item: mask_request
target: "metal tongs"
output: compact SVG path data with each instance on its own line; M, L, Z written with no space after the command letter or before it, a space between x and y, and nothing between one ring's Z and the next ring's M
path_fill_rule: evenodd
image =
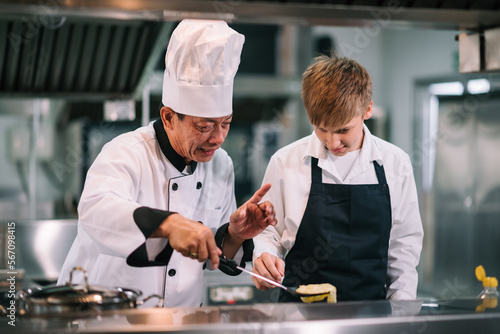
M317 293L301 293L296 291L298 287L287 287L277 282L255 273L240 266L233 260L227 259L221 256L219 257L220 261L219 267L224 266L234 271L236 269L243 272L267 282L286 291L292 295L299 297L308 297L320 295L325 295L325 292ZM211 268L211 266L208 267Z

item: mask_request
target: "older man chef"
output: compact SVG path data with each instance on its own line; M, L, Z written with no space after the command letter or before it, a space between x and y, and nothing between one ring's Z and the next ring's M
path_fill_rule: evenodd
M79 216L78 234L62 268L58 284L68 282L70 272L75 265L88 270L90 284L127 287L141 290L145 295L156 294L164 296L166 306L199 306L201 300L203 262L210 258L213 268L218 267L220 254L242 263L251 260L253 245L252 238L268 226L276 223L273 206L268 202L258 204L271 185L265 185L237 210L234 192L234 173L231 158L220 147L227 135L232 117L232 98L233 82L239 63L244 37L222 21L183 20L174 31L167 48L162 101L161 118L149 125L119 136L105 145L89 170L78 208Z

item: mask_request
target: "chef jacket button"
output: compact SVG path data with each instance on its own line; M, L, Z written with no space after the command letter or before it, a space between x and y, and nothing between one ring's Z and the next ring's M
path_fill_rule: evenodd
M175 276L176 272L176 271L175 269L171 269L168 271L168 275L172 277Z
M202 183L201 182L197 182L196 189L201 189L202 187Z
M178 188L178 184L177 183L173 183L172 188L175 192Z

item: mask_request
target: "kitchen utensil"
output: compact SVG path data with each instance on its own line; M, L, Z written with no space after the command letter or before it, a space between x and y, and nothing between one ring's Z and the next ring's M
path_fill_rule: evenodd
M16 294L17 304L17 312L19 315L38 316L69 316L94 315L102 311L125 309L131 309L144 304L148 300L154 297L160 299L156 307L163 307L164 302L162 297L155 295L151 295L142 300L137 300L143 293L138 290L128 289L119 287L113 288L108 288L89 285L88 280L88 274L83 268L75 267L70 273L69 281L64 285L58 286L54 285L43 288L39 287L20 291ZM84 272L84 285L73 285L73 273L78 270Z
M225 266L233 270L238 270L246 273L269 283L284 290L293 295L299 297L308 297L320 295L325 295L324 291L321 293L310 293L312 294L304 293L300 293L296 291L299 287L288 287L274 281L263 276L246 269L237 265L235 261L221 257L219 258L220 262L219 266Z

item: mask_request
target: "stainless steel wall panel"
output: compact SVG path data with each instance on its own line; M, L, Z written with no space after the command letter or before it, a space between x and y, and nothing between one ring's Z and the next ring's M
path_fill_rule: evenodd
M77 220L70 219L66 220L37 220L15 221L14 231L16 244L16 250L15 269L24 269L25 277L32 279L48 279L52 280L57 279L63 263L75 238L77 230ZM0 231L6 232L8 222L0 221ZM5 253L7 245L3 242L0 251L0 255Z

